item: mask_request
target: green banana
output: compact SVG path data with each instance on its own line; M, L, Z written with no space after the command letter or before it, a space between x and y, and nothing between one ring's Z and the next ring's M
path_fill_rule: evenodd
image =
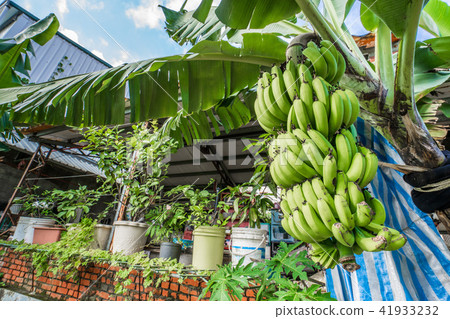
M316 44L314 42L310 41L308 44L307 49L306 47L303 51L303 55L311 61L316 74L317 75L324 77L328 74L328 70L327 61L325 60Z
M292 152L288 151L287 153L286 151L286 159L287 161L290 165L297 173L306 178L311 178L317 175L316 171L306 163L299 158L299 156Z
M344 108L344 104L342 99L340 95L336 93L333 93L330 98L330 105L329 122L328 120L329 128L329 132L330 136L334 136L334 135L341 127L343 122Z
M276 156L272 162L270 166L270 170L272 178L276 184L285 188L290 187L290 185L294 184L295 183L291 180L290 176L285 176L285 172L280 169L280 165L279 160L280 162L280 156Z
M335 158L337 155L335 148L333 146L326 138L322 133L317 130L308 127L307 132L308 135L320 150L323 156L327 155L331 153Z
M290 163L288 159L288 157L292 157L293 156L295 157L291 151L287 150L286 150L279 155L280 159L279 163L280 167L280 170L284 176L288 175L292 184L289 185L292 186L293 184L301 182L306 179L306 177L298 172Z
M311 180L311 184L314 192L315 193L317 198L323 198L328 204L334 213L335 209L335 203L332 196L330 194L326 188L321 178L320 177L316 177Z
M363 253L363 249L360 248L357 244L358 243L355 243L352 248L354 253L355 254L357 255L361 255Z
M391 230L391 228L387 227L383 227L377 234L377 236L384 237L386 240L388 245L390 244L392 239L394 235L394 234Z
M321 219L327 228L331 231L332 227L332 225L336 223L336 220L332 210L331 209L327 202L322 198L318 198L317 203L318 210L317 211L320 216Z
M287 219L287 225L288 229L290 229L292 236L298 240L300 240L306 242L315 242L315 239L313 238L309 235L304 232L299 231L299 229L295 224L294 218L288 204L286 200L282 200L280 203L281 210L282 210L285 216L289 216Z
M333 80L336 75L338 67L337 62L337 61L331 52L326 48L322 46L320 49L320 52L324 58L327 64L327 74L324 78L329 82Z
M371 238L370 234L363 232L359 227L355 227L355 240L358 246L365 251L374 252L374 251L378 251L383 249L387 247L387 242L385 238L384 237L372 236Z
M262 75L261 79L262 81L263 88L265 88L271 85L272 78L269 72L264 72Z
M360 154L359 152L354 155L350 166L347 172L347 176L349 181L358 183L360 186L360 181L361 181L366 171L366 162L365 157L361 152Z
M338 241L336 244L337 248L339 252L339 263L344 263L350 261L348 260L352 260L354 261L355 259L352 247L347 246L342 244Z
M386 212L384 206L381 202L381 201L375 198L373 198L369 203L375 214L373 218L372 222L378 224L384 224L386 217Z
M351 103L352 107L352 113L351 117L349 121L349 124L353 124L356 120L359 115L360 110L358 98L356 96L354 92L348 89L347 88L344 92L346 93Z
M308 66L307 65L302 63L298 65L298 76L301 83L307 83L311 86L312 85L313 77Z
M272 116L265 108L260 105L260 103L259 99L255 99L255 112L256 118L262 128L267 132L272 134L277 130L283 129L284 126L284 122Z
M341 171L339 171L337 172L336 183L336 188L335 194L338 194L344 197L347 201L348 202L349 201L348 188L348 179L345 173Z
M401 234L394 236L391 240L391 241L384 250L388 251L392 251L397 250L401 248L406 244L407 240L406 236L402 234Z
M341 97L344 105L343 122L343 123L345 127L349 127L350 125L350 121L352 114L352 106L351 102L346 93L342 90L337 90L336 89L335 94L339 94Z
M343 56L339 51L338 53L337 58L337 62L338 68L335 77L330 82L331 84L335 84L339 82L344 74L346 70L346 62Z
M295 96L299 96L299 90L298 86L299 82L297 80L297 74L294 62L292 61L288 61L287 65L286 63L286 68L283 74L283 78L286 89L286 90L291 101L293 101L295 97Z
M306 201L302 204L301 210L305 219L309 226L314 232L323 235L321 236L331 237L333 236L332 232L328 229L317 214L312 205ZM317 202L316 205L317 207Z
M351 231L341 223L334 223L332 227L332 232L336 240L343 245L348 247L352 247L355 241L355 237L352 231Z
M283 77L282 76L280 77L275 77L272 82L271 87L275 102L280 110L286 115L288 114L290 109L291 105L288 95L287 95Z
M397 236L401 233L395 229L386 227L386 226L379 224L376 223L372 221L372 222L365 226L364 229L366 229L371 232L375 234L377 234L385 228L389 228L388 229L392 234L392 236Z
M366 163L365 171L363 176L360 181L359 184L362 188L366 186L372 181L376 174L378 169L378 158L375 153L364 147L360 147L361 152L365 155Z
M348 203L343 196L337 194L334 196L334 200L335 206L339 221L344 225L350 230L352 230L355 226L355 221L352 213Z
M267 108L267 111L274 117L281 121L286 122L287 118L287 114L284 114L278 107L275 101L271 87L272 86L267 86L269 87L264 88L264 101Z
M301 210L299 209L293 212L293 227L295 227L297 231L300 235L301 236L307 240L302 240L309 243L316 242L320 242L328 238L321 234L316 232L310 227L305 218Z
M329 192L329 193L334 194L335 192L335 188L337 181L336 182L337 174L337 164L335 158L331 153L324 158L323 163L323 182L326 188Z
M312 87L315 94L317 98L317 100L323 103L327 113L327 119L330 111L329 102L329 90L322 77L315 77L312 82ZM313 107L314 109L314 104Z
M311 122L308 115L305 105L301 99L296 98L293 103L294 111L297 121L298 125L300 125L297 127L306 132L308 126Z
M294 129L292 133L297 137L300 142L302 142L310 138L306 131L302 131L301 129Z
M300 94L299 98L302 100L305 105L305 108L308 114L309 119L314 127L315 123L315 120L313 110L313 104L314 100L313 91L312 87L310 83L301 83L300 90Z
M300 154L302 149L302 146L300 142L294 134L287 132L286 133L282 133L278 135L277 139L279 147L280 147L280 151L285 151L283 150L288 149L291 151L295 154Z
M301 184L302 189L302 193L306 201L312 205L315 211L319 210L318 209L317 204L317 196L316 196L311 183L308 179Z
M356 226L363 227L369 225L373 218L374 214L373 210L370 207L365 201L361 202L357 204L356 212L354 215L355 222Z
M328 137L329 131L328 117L328 113L327 111L324 103L320 101L317 101L313 102L313 109L315 125L315 129L322 133L325 137Z
M308 140L303 141L302 147L308 159L317 173L318 175L323 176L323 158L318 148L311 139L306 139Z
M293 196L293 191L294 190L290 189L286 191L286 193L285 200L287 201L292 212L299 209L300 205L299 207L296 202L294 197Z
M346 137L349 143L351 150L352 154L352 158L358 151L357 145L357 141L355 138L352 134L350 130L344 129L343 128L340 132Z
M353 182L349 182L348 185L348 189L349 199L348 204L349 202L350 209L352 212L356 212L357 206L357 204L364 201L365 200L364 195L361 189L357 183Z
M352 151L350 147L350 144L347 139L343 134L340 133L336 135L335 144L336 142L337 160L337 165L338 169L347 172L350 166L352 158Z
M306 200L304 196L303 195L302 190L300 184L296 184L292 189L293 198L297 206L297 207L301 207L302 203Z

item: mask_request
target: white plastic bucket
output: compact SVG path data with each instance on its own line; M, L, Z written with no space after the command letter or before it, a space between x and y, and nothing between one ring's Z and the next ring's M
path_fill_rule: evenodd
M96 249L107 250L107 246L110 234L112 227L111 225L97 224L94 229L94 234L93 238L94 240L91 245L91 249Z
M245 258L244 259L243 265L247 265L253 261L262 261L265 257L266 250L267 230L263 229L250 228L246 228L232 227L231 242L232 266L236 266L241 258Z
M22 240L26 243L32 243L34 235L34 226L50 226L55 225L56 221L52 219L44 218L37 218L21 216L19 219L17 226L12 239L20 241Z
M112 248L113 253L117 252L121 252L126 255L129 255L137 252L142 251L146 243L147 237L145 234L149 226L148 224L144 223L125 221L116 221L114 224L114 234Z

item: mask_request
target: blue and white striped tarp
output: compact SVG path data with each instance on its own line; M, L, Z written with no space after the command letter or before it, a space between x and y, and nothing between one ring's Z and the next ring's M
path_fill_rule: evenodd
M342 300L368 301L413 300L450 300L450 253L429 216L416 208L410 196L411 187L403 181L402 174L394 170L386 168L379 168L376 176L368 187L373 196L381 200L386 208L387 216L385 224L398 230L405 234L408 240L407 244L400 250L391 252L364 253L356 258L357 263L362 267L351 274L344 270L339 265L332 270L327 270L326 275L327 288L333 297ZM375 151L380 161L398 164L404 163L391 145L375 130L358 118L357 128L361 143Z

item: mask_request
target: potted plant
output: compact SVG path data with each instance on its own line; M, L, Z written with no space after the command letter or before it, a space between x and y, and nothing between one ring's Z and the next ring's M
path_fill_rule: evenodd
M175 259L179 261L182 249L181 238L183 232L186 224L190 217L186 208L187 204L174 200L169 203L155 207L156 208L150 210L146 217L147 220L152 221L147 233L154 239L161 242L160 249L159 258L170 259ZM169 197L172 193L168 193Z
M42 226L51 226L55 225L55 220L48 218L43 218L53 211L53 200L50 192L48 191L40 192L40 186L34 186L30 188L19 188L19 190L22 194L22 196L15 199L14 203L22 205L22 212L27 216L21 216L18 222L13 238L13 240L21 241L22 240L26 243L33 243L35 227Z
M249 182L233 187L230 186L223 190L225 199L233 202L233 212L231 219L232 224L238 219L237 223L233 224L231 236L231 244L232 264L236 266L240 259L244 258L243 264L246 265L254 260L261 261L265 258L268 229L261 228L261 224L270 220L270 213L268 212L274 205L271 199L272 193L267 191L267 186L263 186L262 184ZM237 227L241 224L248 219L248 227Z
M98 203L101 197L108 194L110 188L104 187L100 187L96 189L88 189L87 186L79 185L79 187L75 189L65 190L65 191L56 189L52 191L53 199L56 203L57 213L53 216L57 221L68 226L74 223L78 223L81 219L86 217L97 220L101 220L105 217L107 210L95 215L90 211L91 207ZM91 246L94 249L106 249L107 244L112 227L111 225L100 224L96 223L94 227L94 240Z
M169 138L163 138L155 125L148 128L146 124L132 125L132 131L127 133L117 127L104 127L87 129L83 134L87 144L85 148L90 151L92 155L99 157L98 164L106 176L104 183L105 187L109 187L111 193L115 198L115 203L119 205L126 205L126 219L114 222L114 233L112 251L116 252L120 251L127 255L142 250L146 242L145 234L149 225L143 222L146 212L157 204L161 198L162 182L166 177L168 164L164 159L175 147L175 141ZM128 203L123 200L123 193L128 193Z
M227 213L229 206L223 201L218 201L218 195L207 190L212 183L212 181L203 189L198 189L191 185L185 185L176 187L173 191L175 193L182 193L188 201L189 209L191 215L190 224L194 226L193 237L194 235L192 265L194 269L203 270L216 270L218 266L222 264L223 260L223 255L225 240L225 226L229 218L225 216L224 212Z

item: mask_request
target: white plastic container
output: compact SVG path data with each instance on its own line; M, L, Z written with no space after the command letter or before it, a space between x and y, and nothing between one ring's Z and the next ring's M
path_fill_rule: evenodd
M13 240L17 240L19 241L24 240L25 243L32 243L34 235L34 226L51 226L55 225L56 221L52 219L46 218L39 218L20 216L16 229L12 238Z
M111 225L97 224L94 229L94 240L91 246L92 249L96 249L107 250L107 246L112 227Z
M262 261L265 257L266 250L267 230L263 229L247 228L233 227L231 235L231 244L232 264L233 266L237 264L241 258L245 258L244 259L243 265L247 265L253 261Z
M113 253L117 252L121 252L126 255L129 255L143 250L147 238L145 234L149 226L148 224L128 221L116 221L114 224L114 234L112 248Z

